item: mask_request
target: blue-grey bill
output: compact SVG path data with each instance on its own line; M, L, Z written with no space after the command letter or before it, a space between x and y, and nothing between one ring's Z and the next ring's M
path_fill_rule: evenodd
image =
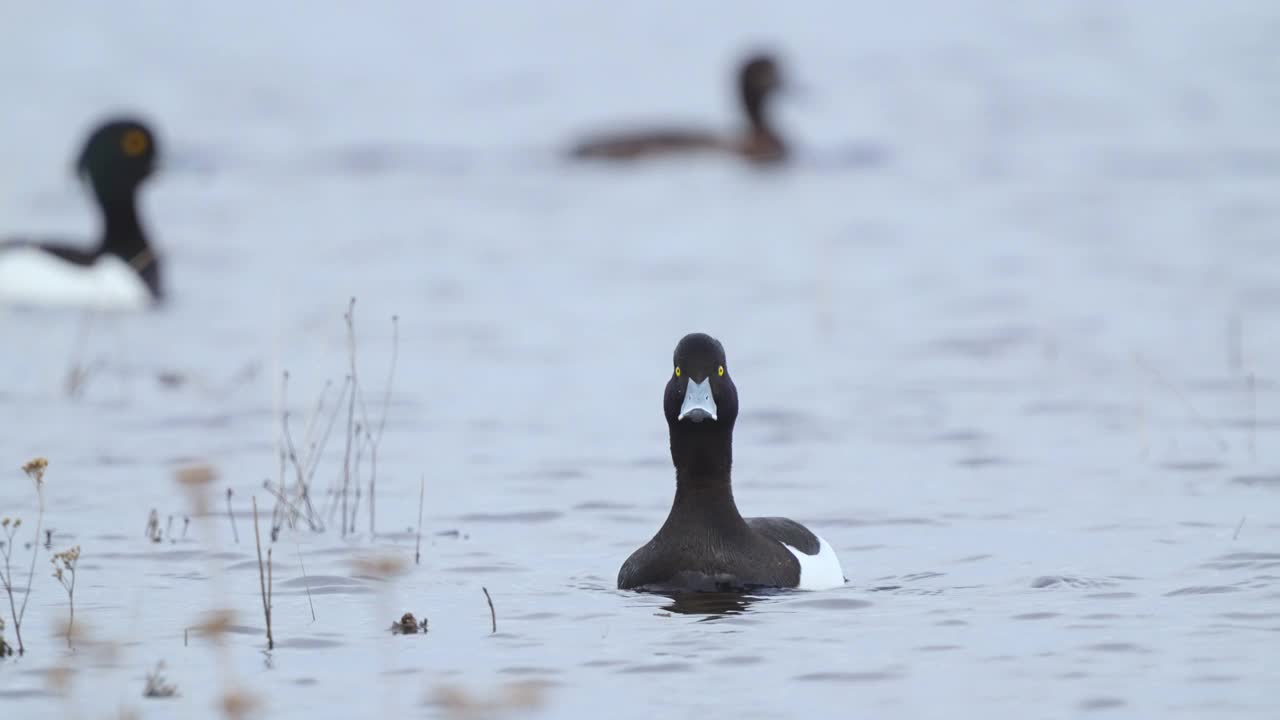
M700 422L705 419L717 420L717 410L710 383L710 378L706 378L700 383L694 382L691 378L687 383L684 399L677 420L683 420L687 418L695 422Z

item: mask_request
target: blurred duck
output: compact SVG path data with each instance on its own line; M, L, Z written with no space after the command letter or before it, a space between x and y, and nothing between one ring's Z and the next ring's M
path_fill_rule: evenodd
M130 118L114 118L98 126L89 137L76 162L76 171L91 187L103 217L99 244L91 249L60 244L22 240L0 241L0 304L39 306L68 306L115 310L143 309L163 299L160 264L149 243L139 218L136 199L138 189L155 169L159 153L154 133L143 122Z
M787 153L786 145L769 123L767 106L774 93L783 86L777 62L769 55L759 54L746 58L739 70L739 93L747 123L744 131L734 136L699 130L669 129L604 136L591 139L575 147L572 152L573 157L621 160L670 154L708 151L728 153L750 161L765 163L783 161Z

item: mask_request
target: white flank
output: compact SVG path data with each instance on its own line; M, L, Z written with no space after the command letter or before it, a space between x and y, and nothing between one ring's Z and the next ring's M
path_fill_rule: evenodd
M139 310L151 305L152 297L140 276L124 261L112 255L102 256L91 266L78 266L35 248L22 247L0 250L0 305L80 307L107 310Z
M799 590L823 590L843 586L845 582L845 577L839 560L834 550L823 538L815 535L819 543L819 552L815 555L808 555L787 544L782 544L798 559L800 566Z

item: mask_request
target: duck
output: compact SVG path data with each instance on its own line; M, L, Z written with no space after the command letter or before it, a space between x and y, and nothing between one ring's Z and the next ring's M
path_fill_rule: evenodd
M120 116L101 122L90 134L75 162L75 169L91 188L102 218L101 233L96 247L88 248L58 243L18 239L0 240L0 304L26 306L61 306L108 310L134 310L156 305L164 299L160 260L150 243L138 213L137 196L140 188L156 169L160 154L155 134L141 119Z
M665 129L601 136L589 139L572 148L571 157L589 159L626 160L683 153L704 152L728 153L754 163L770 164L784 161L787 155L787 146L769 121L768 106L771 99L783 86L779 63L771 54L755 53L742 60L738 72L738 90L746 122L745 130L735 135L729 135L693 129Z
M679 340L673 355L673 369L666 384L663 405L669 431L671 457L675 468L676 490L669 516L653 538L627 558L618 573L618 589L660 592L736 592L780 588L820 590L843 586L846 581L838 556L828 542L798 522L784 517L742 517L735 503L731 480L733 430L739 409L738 392L728 369L724 345L706 333L692 333Z

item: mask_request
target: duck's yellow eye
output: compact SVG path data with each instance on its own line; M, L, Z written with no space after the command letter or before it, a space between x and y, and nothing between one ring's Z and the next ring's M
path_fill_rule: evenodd
M718 369L718 376L719 376L723 377L725 373L725 369L723 365L720 365Z
M676 377L680 377L681 375L681 368L677 365L674 372Z
M145 133L140 130L134 129L126 132L121 139L121 148L125 155L132 157L136 157L145 153L149 145L148 139Z

